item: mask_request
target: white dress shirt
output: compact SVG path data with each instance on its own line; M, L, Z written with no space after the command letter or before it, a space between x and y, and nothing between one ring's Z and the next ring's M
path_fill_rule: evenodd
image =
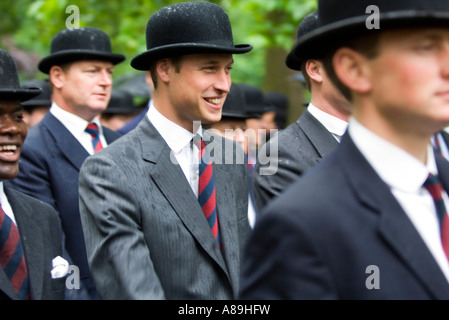
M56 103L52 103L50 111L69 131L76 139L86 150L91 156L94 152L91 135L85 131L86 127L90 123L85 120L79 117L60 108ZM104 137L103 132L99 118L95 117L92 122L98 125L99 130L100 140L104 149L107 145L107 142Z
M347 129L348 123L319 109L310 103L307 108L308 112L309 112L329 131L336 139L339 143L341 141L341 137L343 136Z
M0 200L1 206L6 215L17 225L13 211L10 205L7 197L4 191L4 186L3 181L0 181Z
M148 111L147 116L153 125L168 145L171 150L171 156L173 163L179 163L180 166L195 195L198 197L199 163L199 150L196 145L192 143L192 138L197 134L202 137L202 128L201 123L199 126L196 134L192 134L192 133L166 118L152 105L151 105Z
M348 131L352 139L357 147L384 182L389 186L394 196L402 207L434 257L449 282L449 263L443 250L440 235L440 229L435 206L431 194L422 186L427 178L429 173L438 174L433 147L429 144L427 154L427 164L425 165L413 156L405 151L376 135L363 126L352 117L349 123ZM449 208L449 200L446 192L443 192L443 197L446 207Z

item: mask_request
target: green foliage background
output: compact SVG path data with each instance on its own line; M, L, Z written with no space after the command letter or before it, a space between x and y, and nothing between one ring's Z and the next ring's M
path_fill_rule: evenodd
M37 60L41 59L48 54L52 37L59 31L66 27L66 21L71 13L66 13L66 8L70 5L77 5L80 11L80 25L102 28L111 38L113 51L126 55L127 60L116 67L115 78L125 74L138 72L130 67L129 62L136 55L146 50L145 39L145 30L148 19L154 12L164 6L181 2L173 0L131 0L127 1L119 0L18 0L10 1L2 0L0 4L0 46L6 49L6 42L9 37L20 50L30 54L34 54ZM215 0L210 1L222 6L227 12L230 18L233 29L235 43L249 43L254 46L254 50L248 54L235 56L235 67L233 71L233 80L239 82L245 82L260 86L264 83L266 64L268 59L267 54L269 48L280 48L288 52L294 42L297 27L302 18L316 8L316 0ZM33 76L40 78L46 76L37 71L34 75L21 73L22 80Z

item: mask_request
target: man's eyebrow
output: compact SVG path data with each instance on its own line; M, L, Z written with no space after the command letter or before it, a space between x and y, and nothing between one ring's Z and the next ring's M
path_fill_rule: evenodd
M447 36L442 34L443 33L436 33L432 31L425 31L427 32L422 32L422 33L417 35L415 38L419 40L420 39L424 39L438 41L442 40L447 38Z
M210 59L212 60L207 60L203 63L208 64L220 64L221 62L222 61L218 60ZM225 64L234 64L234 59L232 59Z

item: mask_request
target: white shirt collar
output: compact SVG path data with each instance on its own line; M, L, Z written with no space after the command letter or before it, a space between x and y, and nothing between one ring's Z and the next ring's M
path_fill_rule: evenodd
M147 115L152 124L161 135L170 148L174 153L179 153L186 145L190 145L190 143L195 135L198 134L202 137L202 126L200 125L198 129L196 134L192 134L192 133L166 118L156 109L152 103L148 111Z
M347 129L348 123L319 109L310 103L306 109L330 132L335 135L339 137L343 136Z
M351 117L349 123L348 131L352 139L358 148L370 164L379 175L389 186L403 191L412 193L417 192L423 185L429 173L437 174L437 168L432 146L429 144L427 152L427 162L426 166L413 156L405 151L378 136L363 126L355 119Z
M89 122L76 115L66 111L61 108L55 103L53 102L51 106L50 111L72 134L74 136L78 139L83 135L85 131L84 131L87 126ZM103 135L101 124L99 118L95 117L92 122L98 125L100 135Z

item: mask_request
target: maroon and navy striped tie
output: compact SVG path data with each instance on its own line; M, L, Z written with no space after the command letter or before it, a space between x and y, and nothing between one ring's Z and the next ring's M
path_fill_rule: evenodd
M215 186L212 162L209 154L206 150L205 142L198 136L193 139L200 151L199 174L199 186L198 199L214 236L220 249L220 242L218 222L216 207L216 203Z
M17 227L9 217L8 217L0 206L0 263L11 282L12 286L20 299L24 300L29 298L29 283L27 270L21 242Z
M92 139L93 148L95 153L103 149L102 142L101 144L98 127L95 123L89 123L85 130L87 132L91 135Z
M442 195L443 188L441 183L438 177L434 175L430 174L424 184L424 187L428 190L432 197L434 201L437 213L440 226L440 233L442 244L442 246L447 258L449 259L449 221L448 216Z

